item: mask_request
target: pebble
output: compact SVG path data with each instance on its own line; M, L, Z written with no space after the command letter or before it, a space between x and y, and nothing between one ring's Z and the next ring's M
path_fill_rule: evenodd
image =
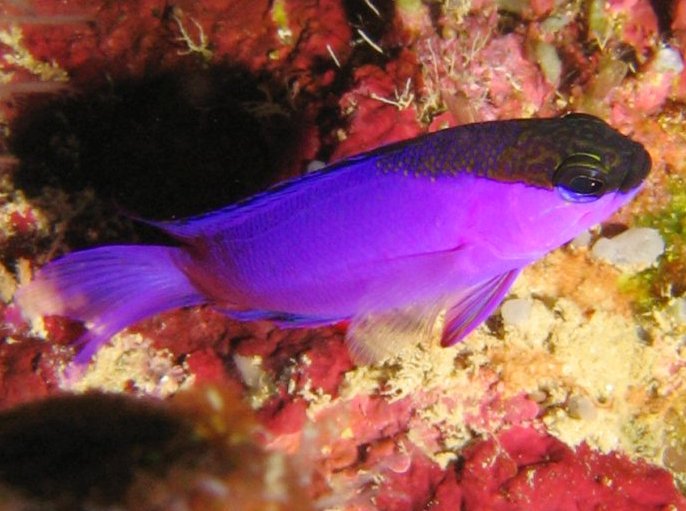
M539 41L534 48L536 59L548 83L556 86L559 82L562 71L562 62L558 54L555 46L549 43Z
M235 365L241 375L244 383L251 389L256 389L262 382L264 372L261 366L261 357L255 356L244 356L236 353L233 357Z
M657 229L640 227L632 228L613 238L601 238L593 245L591 253L594 257L608 262L623 271L633 273L644 270L656 264L658 257L664 253L665 245Z
M668 307L668 310L672 318L677 324L682 325L686 325L686 297L680 297L671 301Z
M592 236L591 232L588 230L586 230L581 233L568 244L573 249L587 248L591 244Z
M326 163L322 161L317 160L313 160L308 163L308 164L306 168L306 173L311 173L319 170L325 167L326 167Z
M657 70L661 72L670 72L679 73L683 71L684 65L679 51L666 45L661 45L654 57L654 64Z
M532 303L529 299L513 298L505 301L501 307L501 315L505 326L522 326L529 320L532 310Z
M581 395L575 395L570 398L567 404L567 410L570 416L570 417L581 420L592 420L596 418L597 412L595 405L588 397Z

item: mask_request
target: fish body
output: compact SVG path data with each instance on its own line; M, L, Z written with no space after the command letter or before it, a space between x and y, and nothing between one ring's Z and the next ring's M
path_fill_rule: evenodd
M497 306L520 269L609 216L634 196L650 168L650 158L643 148L593 116L574 114L559 118L500 121L460 126L402 142L345 160L218 211L181 221L154 224L181 242L181 247L111 246L74 253L47 265L18 294L19 303L28 314L58 314L84 321L89 328L80 357L86 360L102 342L124 327L143 318L171 308L208 303L238 319L271 319L288 326L309 326L351 320L348 337L360 352L369 347L369 332L375 329L397 334L402 325L423 325L422 316L431 321L442 310L447 310L444 344L453 344L481 322ZM374 344L385 341L372 335Z

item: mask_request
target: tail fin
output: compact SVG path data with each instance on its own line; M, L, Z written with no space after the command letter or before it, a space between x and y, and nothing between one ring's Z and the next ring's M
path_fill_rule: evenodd
M99 347L118 331L142 319L170 309L204 303L206 299L190 282L175 262L182 249L172 247L123 245L103 247L71 254L50 263L38 271L33 281L23 286L17 291L16 300L25 316L30 318L43 315L60 315L84 322L89 331L77 342L84 347L76 357L75 362L87 362Z

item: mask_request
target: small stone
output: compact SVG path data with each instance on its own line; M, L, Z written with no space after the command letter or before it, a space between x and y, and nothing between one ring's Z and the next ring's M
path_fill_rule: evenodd
M551 44L543 41L536 42L535 49L534 49L537 62L541 68L546 79L551 85L558 85L562 71L562 63L555 47Z
M604 260L624 271L632 273L644 270L656 264L658 257L664 253L665 245L657 229L649 228L632 228L613 238L601 238L593 245L591 253L595 258Z
M254 389L258 387L263 380L264 372L261 366L262 358L258 356L244 356L236 353L233 357L235 365L241 375L243 381L249 388Z
M590 230L586 230L581 233L568 244L572 249L576 249L585 248L589 246L591 242L592 236Z
M529 393L528 398L536 403L540 404L544 402L548 397L548 393L540 389L539 389Z
M567 13L560 14L555 14L550 16L543 21L540 25L541 30L545 33L550 34L554 34L558 32L571 23L573 19L571 15Z
M531 301L527 299L513 298L505 301L501 307L501 313L504 325L507 326L522 326L528 321L531 315L532 307Z
M325 167L326 167L326 163L322 161L317 160L313 160L308 163L308 164L306 168L306 173L311 173L319 170Z
M570 417L581 420L593 420L597 415L597 411L595 405L588 397L581 395L575 395L570 398L567 404L567 411Z
M17 287L17 283L13 275L6 269L4 265L0 264L0 300L6 303L9 303L13 296L15 292Z
M654 64L657 71L664 72L670 72L679 73L683 71L684 65L680 53L676 50L666 45L662 45L658 50L654 58Z
M555 317L551 310L540 300L528 296L524 298L512 298L505 301L501 307L501 315L503 322L504 330L510 341L514 342L523 343L532 349L543 349L555 322Z
M671 301L668 307L669 314L676 323L680 325L686 325L686 297L680 297Z

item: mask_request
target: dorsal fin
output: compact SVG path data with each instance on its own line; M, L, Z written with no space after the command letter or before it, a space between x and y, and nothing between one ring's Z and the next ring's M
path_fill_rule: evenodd
M320 185L331 179L338 177L341 173L364 169L359 164L374 157L377 152L370 152L346 159L318 170L286 181L275 185L265 191L238 202L214 211L180 220L164 221L142 221L161 230L177 240L188 242L202 235L210 235L230 225L234 222L241 222L244 217L252 215L256 210L270 207L270 205L282 203L284 196L302 194L309 190L309 185L314 186Z

